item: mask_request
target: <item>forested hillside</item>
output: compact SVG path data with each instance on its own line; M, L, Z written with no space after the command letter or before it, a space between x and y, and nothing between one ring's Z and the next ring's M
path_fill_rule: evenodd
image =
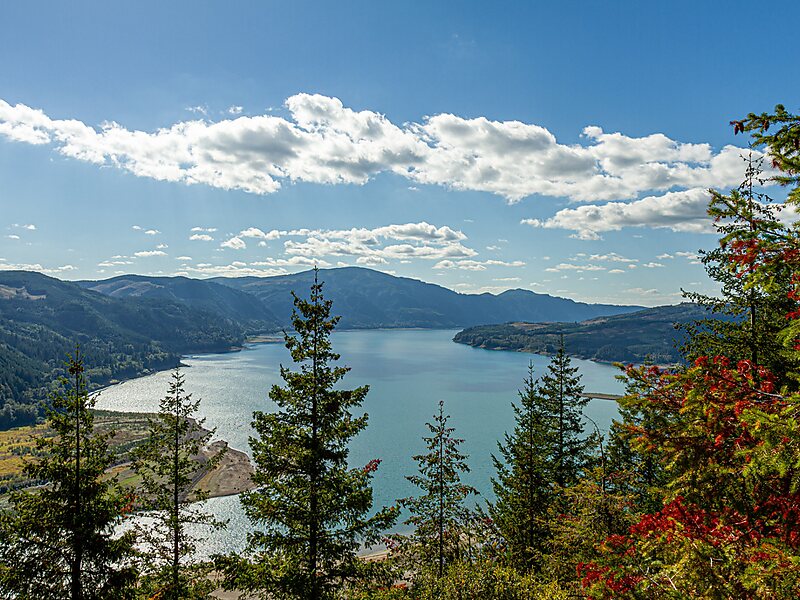
M579 358L603 361L640 363L647 360L660 364L670 364L682 361L681 347L687 339L687 332L679 326L715 317L707 308L691 303L683 303L676 305L642 310L629 314L596 318L578 323L539 323L517 322L471 327L460 332L453 338L456 342L486 349L520 351L553 355L557 350L562 336L570 354Z
M244 330L238 323L219 315L168 299L148 298L115 299L38 273L11 271L0 273L0 428L29 423L41 412L41 401L47 398L52 382L62 371L65 358L79 344L91 367L87 373L90 384L95 387L116 379L134 376L176 365L183 353L223 351L243 342Z
M394 276L367 268L348 267L333 269L320 269L319 275L341 318L340 328L387 328L408 327L431 328L451 328L509 321L580 321L598 316L620 314L636 310L642 307L583 303L520 289L509 290L499 294L461 294L441 286L413 279ZM314 278L313 270L300 273L275 277L215 278L215 282L247 292L259 298L284 327L290 324L291 304L291 290L308 289Z

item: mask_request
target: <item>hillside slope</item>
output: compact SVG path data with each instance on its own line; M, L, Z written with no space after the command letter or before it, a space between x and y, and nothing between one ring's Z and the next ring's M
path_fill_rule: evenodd
M38 403L47 398L52 382L62 371L64 361L79 343L88 367L87 376L94 387L116 379L174 366L183 353L221 351L242 343L245 332L236 322L174 301L152 298L114 298L37 273L10 271L0 273L0 427L29 422L39 411Z
M258 331L267 331L276 329L280 326L276 318L258 298L229 286L206 280L191 279L186 277L150 277L138 275L122 275L106 280L76 282L79 286L116 298L146 298L164 300L179 303L233 320L249 330Z
M708 310L691 302L682 304L645 309L628 314L590 319L579 323L538 323L518 322L472 327L459 332L454 338L455 342L488 349L521 351L548 354L556 353L562 333L569 354L584 359L640 363L647 359L660 364L681 362L679 347L685 340L685 334L676 325L714 317Z
M319 276L325 284L324 291L326 298L333 300L333 313L341 315L340 328L452 328L512 320L529 321L579 321L603 315L611 315L631 312L642 307L582 303L525 290L511 290L498 294L461 294L438 285L358 267L320 269ZM289 325L292 305L290 292L294 291L302 295L306 294L313 280L313 270L300 273L273 277L215 278L211 281L249 293L259 298L283 326Z

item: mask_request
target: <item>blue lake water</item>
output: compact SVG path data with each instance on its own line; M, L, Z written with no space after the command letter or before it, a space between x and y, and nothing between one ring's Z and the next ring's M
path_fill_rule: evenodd
M463 478L485 495L490 494L490 479L493 473L490 457L505 432L513 428L513 414L510 403L514 401L532 360L536 374L543 374L550 358L538 355L483 350L451 342L456 330L370 330L335 332L332 338L334 349L342 355L341 363L352 368L342 383L347 388L369 383L370 391L362 408L369 414L369 427L351 443L351 465L363 465L375 457L383 460L374 480L376 506L387 505L416 491L404 478L416 470L411 457L424 451L425 422L431 420L439 400L443 400L458 437L465 439L462 448L468 455L472 471ZM272 385L281 383L279 365L289 366L292 362L283 344L256 344L240 352L186 357L186 389L201 399L200 412L206 419L206 427L216 427L216 437L227 440L232 447L247 451L253 410L272 411L276 407L267 396ZM160 398L167 392L170 372L162 372L106 388L99 396L97 408L124 411L157 411ZM217 534L200 549L200 555L242 549L249 524L239 507L238 496L208 500L207 509L230 522L226 532ZM622 393L624 385L615 378L619 370L608 365L573 359L573 365L578 366L587 392ZM615 401L591 400L584 413L606 431L617 412Z

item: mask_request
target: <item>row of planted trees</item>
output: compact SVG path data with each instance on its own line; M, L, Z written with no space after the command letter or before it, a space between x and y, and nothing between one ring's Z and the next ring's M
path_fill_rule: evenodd
M269 392L278 410L254 415L252 446L256 488L241 497L252 526L246 553L196 565L189 560L194 541L186 525L195 521L219 527L189 505L194 456L206 440L193 416L198 406L184 394L178 373L147 441L135 452L141 492L136 498L123 494L106 472L111 463L106 437L94 435L80 360L71 362L72 393L55 398L50 423L57 436L41 442L42 457L27 468L43 487L15 494L0 523L0 595L11 598L205 598L215 586L262 598L715 598L800 598L800 396L796 370L800 359L800 240L797 227L776 213L776 203L759 194L761 177L771 176L790 187L786 211L800 198L800 119L778 106L774 114L754 115L733 123L736 132L752 131L755 143L765 145L771 173L762 174L758 151L746 158L746 184L728 195L713 194L710 211L721 234L720 247L702 257L711 276L721 287L722 299L691 296L727 318L698 324L689 331L685 368L666 370L653 366L625 368L628 390L607 440L591 427L585 433L581 381L562 348L540 379L529 372L514 408L515 426L499 444L491 502L476 503L475 490L460 481L467 465L442 404L429 427L426 453L416 457L420 472L409 478L420 492L390 508L373 509L371 482L378 460L359 468L348 464L348 443L368 422L358 413L368 388L345 390L338 385L348 369L338 366L329 339L336 322L317 282L308 301L295 297L294 334L285 339L298 370L281 369L285 385ZM146 534L115 530L121 515L137 507L160 510ZM361 560L363 547L383 542L390 548L387 560ZM412 533L387 536L402 514Z

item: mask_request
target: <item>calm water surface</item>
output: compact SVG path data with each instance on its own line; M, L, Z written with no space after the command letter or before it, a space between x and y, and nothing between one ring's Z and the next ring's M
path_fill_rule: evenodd
M490 493L491 453L496 451L496 441L514 425L511 407L531 360L538 375L543 373L550 358L531 354L482 350L451 342L456 330L372 330L336 332L332 338L334 349L342 355L341 363L353 369L342 382L347 388L369 383L370 390L363 407L369 415L369 427L351 443L351 465L363 465L375 457L383 460L374 480L376 506L387 505L416 491L403 477L416 471L411 456L425 451L421 436L427 433L425 422L430 421L441 398L458 436L465 439L462 448L470 457L471 472L463 478L486 495ZM200 412L209 427L216 427L216 437L227 440L232 447L247 451L253 410L271 411L276 408L267 395L272 385L280 383L279 364L290 365L289 353L282 344L257 344L235 353L186 357L186 389L201 399ZM97 408L124 411L156 411L161 397L167 392L170 372L163 372L106 388L99 397ZM240 508L237 496L207 500L206 506L219 517L230 520L227 532L215 535L200 551L201 555L242 549L248 524ZM579 366L587 392L622 393L623 385L614 378L620 372L612 366L573 359L573 364ZM584 412L605 431L617 413L615 402L593 399Z

